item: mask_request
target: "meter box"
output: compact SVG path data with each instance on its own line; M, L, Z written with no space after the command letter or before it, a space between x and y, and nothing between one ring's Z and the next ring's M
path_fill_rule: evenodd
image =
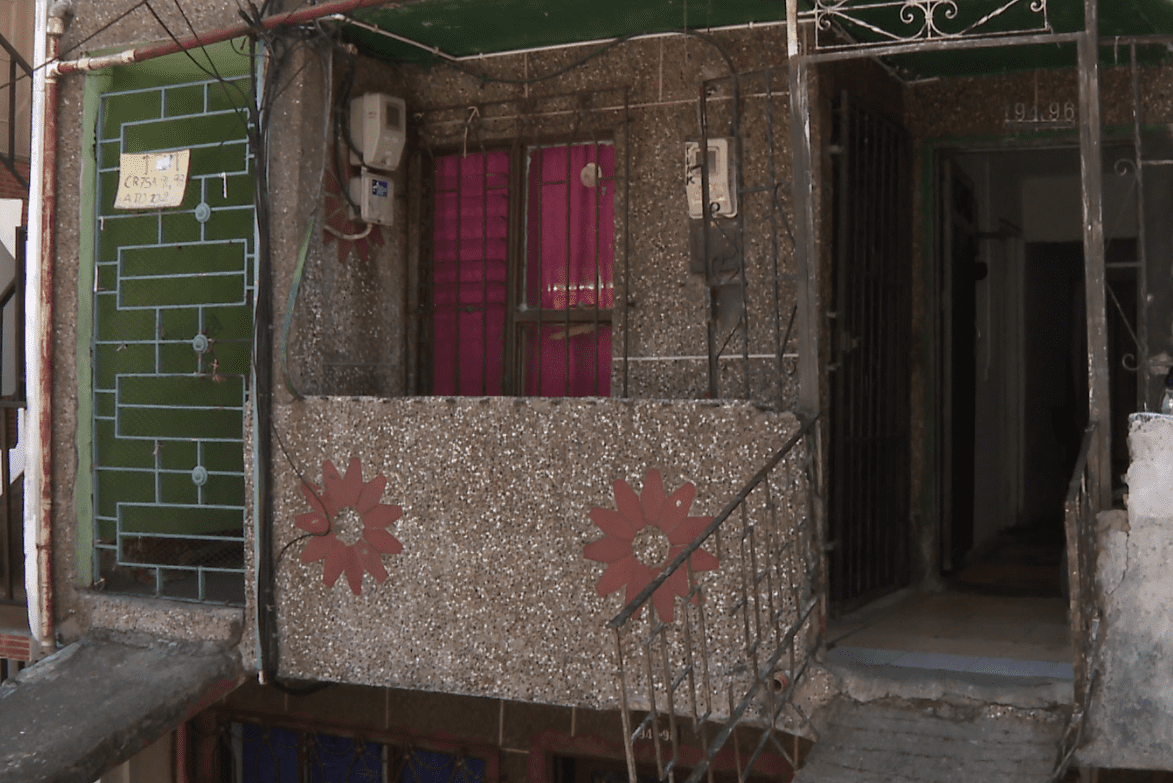
M352 150L351 161L366 167L389 171L395 170L399 165L405 145L406 133L406 107L403 99L380 93L367 93L350 101L350 139L361 154L361 161Z
M390 176L381 172L364 169L359 177L355 177L350 180L349 190L351 198L360 208L360 218L362 222L388 226L393 225L394 193L394 182Z
M737 196L735 184L735 174L730 159L730 141L725 138L712 138L707 140L707 161L709 196L710 209L714 217L735 217L737 213ZM699 142L686 142L686 191L690 218L699 219L703 216L702 181Z

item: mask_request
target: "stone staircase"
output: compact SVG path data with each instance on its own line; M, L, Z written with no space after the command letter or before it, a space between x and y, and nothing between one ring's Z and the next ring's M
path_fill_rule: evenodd
M1070 682L954 672L902 670L886 666L846 667L832 665L831 670L839 685L838 694L813 717L819 736L794 781L800 783L986 783L1046 783L1053 772L1070 708Z

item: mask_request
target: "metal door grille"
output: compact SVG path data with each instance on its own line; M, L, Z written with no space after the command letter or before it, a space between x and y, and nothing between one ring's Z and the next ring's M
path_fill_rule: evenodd
M909 428L909 288L906 180L909 174L908 142L904 130L843 96L836 102L833 169L835 194L831 328L832 343L828 515L830 544L829 597L834 603L865 598L902 585L908 579Z
M255 254L252 157L244 114L238 108L248 94L248 80L227 84L213 80L103 94L98 114L93 343L93 496L95 512L95 571L110 589L188 599L238 603L243 601L243 526L245 498L242 431L250 363ZM121 153L173 151L191 149L187 189L182 205L166 210L126 211L113 209Z

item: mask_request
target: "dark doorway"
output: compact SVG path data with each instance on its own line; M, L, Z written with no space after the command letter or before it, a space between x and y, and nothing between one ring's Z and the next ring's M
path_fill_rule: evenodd
M1083 256L1082 243L1029 243L1026 247L1026 262L1024 276L1025 367L1024 421L1026 438L1025 462L1032 467L1024 489L1023 525L1055 531L1055 537L1061 536L1064 500L1087 422L1087 354Z
M937 431L941 434L936 471L940 572L952 587L1001 595L1060 596L1064 560L1064 504L1088 419L1087 336L1078 151L1072 147L943 154L939 168L938 237L939 355ZM1113 480L1117 488L1127 465L1127 417L1138 399L1138 283L1136 201L1125 167L1105 167L1106 210L1112 217L1106 248ZM1105 159L1115 161L1125 153L1118 150Z

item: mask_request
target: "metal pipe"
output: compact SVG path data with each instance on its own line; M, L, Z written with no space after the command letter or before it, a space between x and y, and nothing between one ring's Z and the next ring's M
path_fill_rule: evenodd
M592 47L600 47L619 41L620 37L612 37L565 43L513 49L494 52L484 52L468 55L455 56L442 50L438 47L427 44L362 21L346 17L343 13L337 13L330 16L326 21L335 21L358 27L367 31L428 52L437 57L454 62L476 61L499 57L513 56L553 51L564 51L571 48ZM763 21L704 28L707 33L765 29L786 25L786 20ZM685 36L687 34L677 30L661 32L638 34L623 39L627 42ZM799 24L813 24L813 17L801 18Z
M1107 339L1103 210L1102 129L1099 61L1098 0L1085 0L1085 30L1078 43L1081 122L1080 134L1083 234L1088 364L1088 420L1098 424L1090 461L1098 484L1091 492L1097 510L1111 507L1111 457L1108 344Z
M294 26L314 21L330 15L341 14L370 7L386 5L401 7L412 3L389 3L385 0L335 0L318 5L268 17L255 24L241 24L208 33L127 50L114 54L55 62L49 68L53 75L86 72L135 63L185 51L280 27Z
M53 330L54 230L56 204L56 143L57 89L55 77L42 68L34 73L32 139L30 154L29 270L26 294L28 320L34 327L26 331L26 349L30 364L29 375L33 381L28 392L28 413L30 424L26 446L28 457L25 476L25 571L29 626L43 653L54 648L53 587L52 500L51 470ZM48 0L37 0L35 15L35 60L43 63L56 57L65 27L65 5L54 4L54 16L49 16ZM40 203L40 211L30 207Z

